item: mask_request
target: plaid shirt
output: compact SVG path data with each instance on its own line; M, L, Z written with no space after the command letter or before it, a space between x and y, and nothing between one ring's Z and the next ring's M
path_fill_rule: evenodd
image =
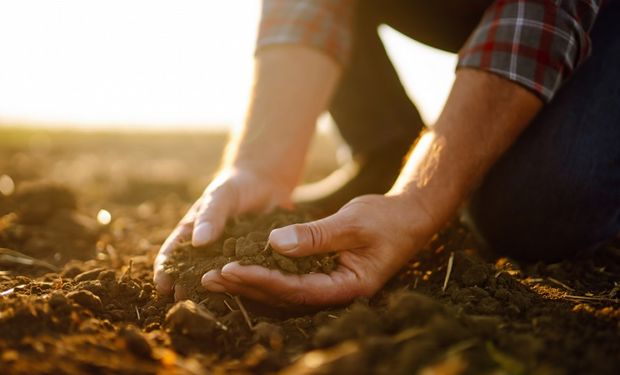
M590 51L589 34L603 0L497 0L485 12L479 24L460 51L457 67L467 67L490 71L520 84L536 93L545 101L550 101L561 85L587 57ZM300 44L320 49L343 65L347 63L351 47L354 0L264 0L257 44L257 49L270 45L285 44Z

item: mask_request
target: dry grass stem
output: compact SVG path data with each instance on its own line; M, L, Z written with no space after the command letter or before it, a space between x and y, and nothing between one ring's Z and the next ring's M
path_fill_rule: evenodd
M615 298L597 297L580 296L572 295L565 295L564 298L571 299L579 301L588 301L607 302L620 303L620 299Z
M224 303L231 312L235 310L230 306L230 304L228 302L228 301L225 300L223 301Z
M247 311L238 296L234 296L233 298L239 307L247 324L251 331L252 329L253 331L253 326L251 320Z
M0 297L4 297L13 294L15 292L15 288L11 288L0 292Z
M549 281L566 289L570 291L575 291L575 289L574 289L562 282L554 278L550 277L547 277L548 281Z
M446 272L446 276L443 285L442 290L444 293L446 289L450 278L453 266L454 258L454 252L451 252L450 257L448 260L447 268Z

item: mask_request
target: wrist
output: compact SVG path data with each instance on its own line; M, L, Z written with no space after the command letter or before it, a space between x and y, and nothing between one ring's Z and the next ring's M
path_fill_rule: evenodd
M406 223L408 235L412 238L419 239L421 243L417 245L423 246L434 234L440 230L444 223L440 221L435 217L433 212L427 206L421 197L415 194L390 191L384 195L389 199L393 201L396 208L400 213L398 220L403 223Z

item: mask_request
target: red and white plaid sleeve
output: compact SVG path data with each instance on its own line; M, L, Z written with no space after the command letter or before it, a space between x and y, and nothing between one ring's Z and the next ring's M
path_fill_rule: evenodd
M350 55L352 35L351 25L354 9L355 0L263 0L262 11L257 43L257 50L269 46L287 44L303 45L321 50L342 64L346 63Z
M550 101L560 86L588 56L590 51L590 43L589 34L601 5L602 0L497 0L485 13L480 23L459 53L458 67L469 67L490 71L522 85L536 93L545 101Z

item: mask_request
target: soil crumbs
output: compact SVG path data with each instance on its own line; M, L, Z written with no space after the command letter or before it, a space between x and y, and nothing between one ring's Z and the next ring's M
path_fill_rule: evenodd
M231 220L225 228L224 233L219 240L210 245L196 248L189 243L181 243L172 253L169 262L165 264L165 271L182 286L190 299L208 298L200 284L201 277L210 270L219 269L228 263L236 261L243 265L258 265L290 274L306 274L320 272L329 273L337 267L337 254L316 255L298 258L287 257L272 250L268 243L268 237L271 230L295 223L311 221L313 217L309 210L293 212L289 212L282 210L277 210L269 214L258 216L246 216Z
M192 290L188 300L178 302L158 296L152 283L151 263L158 247L181 213L177 207L190 202L170 194L135 205L110 198L105 201L114 214L111 224L98 224L86 192L48 183L34 184L18 181L16 193L0 197L0 373L5 374L144 374L271 373L294 374L618 374L620 367L620 244L556 264L523 264L482 254L469 233L458 223L452 223L436 236L419 257L410 263L373 298L357 300L350 305L309 312L281 311L225 294L207 294L197 285L200 274L235 259L292 273L329 272L338 262L334 255L301 260L279 259L265 244L270 229L309 218L304 214L280 212L260 217L238 219L230 223L223 238L212 246L196 249L184 244L175 253L176 264L168 269Z

